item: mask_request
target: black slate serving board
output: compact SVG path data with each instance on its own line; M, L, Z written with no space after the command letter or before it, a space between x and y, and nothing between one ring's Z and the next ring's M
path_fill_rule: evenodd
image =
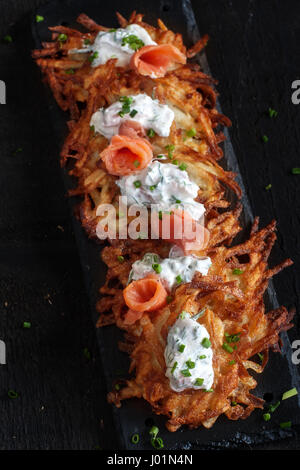
M194 430L183 429L175 433L169 433L164 427L165 417L154 416L148 404L141 400L130 400L122 405L121 410L114 409L115 426L119 437L120 449L151 449L149 438L149 425L153 423L159 426L166 449L195 449L241 447L283 438L293 435L293 430L286 431L280 430L278 423L291 419L295 425L300 423L299 404L299 397L287 401L277 410L271 423L263 423L261 411L256 411L245 421L232 422L223 417L219 418L211 430L202 429ZM33 31L36 47L40 47L41 41L51 38L47 26L62 24L76 27L76 18L80 12L84 12L101 24L113 27L117 25L114 11L120 11L123 15L128 17L133 8L144 13L146 21L154 24L159 16L172 29L182 33L186 44L191 44L199 38L199 33L191 5L190 0L176 1L153 1L147 7L143 1L135 1L134 5L112 0L108 6L99 0L65 0L53 2L40 7L36 13L44 17L44 21L37 24L33 19ZM283 391L295 386L300 390L300 382L298 370L291 362L292 351L287 333L282 333L284 346L282 355L272 354L268 365L263 375L258 377L258 385L255 391L256 395L271 400L280 399ZM89 241L77 220L73 217L74 229L90 301L93 318L96 323L97 315L94 307L98 296L98 289L105 279L105 268L100 259L101 246ZM127 376L129 360L126 355L118 351L117 343L123 334L114 327L97 330L100 351L107 383L107 389L110 390L115 379ZM227 139L224 148L224 166L238 174L237 179L244 192L242 203L244 207L243 224L246 234L253 216L244 188L236 158L227 132ZM49 91L45 91L47 94L49 110L52 116L54 134L57 141L57 155L53 155L54 159L58 158L60 147L67 133L66 123L67 117L56 105ZM277 303L275 291L271 283L266 297L267 307L276 309ZM139 432L141 438L137 446L131 444L130 437L134 432ZM202 69L209 73L206 57L202 54L199 58ZM69 177L63 172L63 178L67 189L71 183ZM70 206L74 207L74 201L70 201Z

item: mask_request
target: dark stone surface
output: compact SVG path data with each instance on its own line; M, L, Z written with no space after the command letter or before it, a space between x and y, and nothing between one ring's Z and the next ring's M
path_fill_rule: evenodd
M0 1L0 37L8 33L13 36L13 44L0 44L0 78L7 84L7 104L0 107L1 170L0 231L0 338L7 344L7 365L0 367L0 412L1 416L0 449L76 449L111 448L117 445L113 426L111 409L105 402L106 386L104 382L93 322L89 310L78 253L73 234L58 162L52 158L58 148L53 136L49 112L36 98L44 92L38 71L31 60L30 51L33 46L30 25L30 10L44 2L36 0ZM299 176L290 175L291 167L300 166L299 151L300 107L291 103L291 82L298 78L300 62L298 53L300 8L295 1L194 0L193 5L201 33L207 32L212 37L206 50L213 76L221 81L219 85L223 110L233 121L231 136L254 213L261 216L263 225L275 217L279 224L279 239L270 261L276 263L288 256L294 257L295 265L277 276L275 284L280 304L299 307ZM298 448L300 442L295 438L263 446L269 448ZM12 401L6 396L9 389L17 390L21 397ZM278 117L272 120L266 115L269 105L278 111ZM299 321L289 335L291 339L299 337ZM262 144L261 137L264 133L270 138L267 144ZM32 323L31 329L22 328L24 320ZM91 360L84 356L85 347L91 352ZM273 189L266 191L265 186L270 183Z

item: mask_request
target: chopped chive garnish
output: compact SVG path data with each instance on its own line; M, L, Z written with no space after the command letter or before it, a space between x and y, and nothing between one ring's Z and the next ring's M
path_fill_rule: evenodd
M148 188L152 191L156 189L157 185L153 185Z
M271 414L269 413L265 413L263 414L263 418L265 421L269 421L271 418Z
M267 190L271 189L273 187L271 186L273 185L269 184L264 188Z
M174 374L175 369L177 368L178 363L176 360L176 363L175 361L171 370L171 374Z
M200 359L204 359L208 356L204 355L201 355L197 357Z
M214 391L211 387L210 389L206 389L205 392L210 393Z
M162 220L162 211L159 211L158 215L159 213L159 220Z
M114 387L116 391L119 391L121 387L120 386L119 384L115 384L115 387Z
M167 296L166 300L168 304L172 302L173 299L172 296Z
M276 117L277 117L278 113L275 109L269 108L268 111L269 115L271 118Z
M196 129L194 128L189 129L191 130L186 131L186 135L189 137L194 137L196 134Z
M180 344L182 345L179 345L178 350L180 353L184 353L183 352L185 348L185 345L184 344Z
M28 328L26 329L31 328L31 322L26 322L26 320L23 324L23 328Z
M115 32L118 30L116 28L112 28L107 32Z
M202 386L204 382L204 379L202 378L197 378L195 381L194 385L198 386Z
M152 267L155 272L159 274L159 272L160 274L162 270L162 266L159 264L152 264Z
M68 38L68 36L66 34L62 33L58 35L57 40L60 42L66 42Z
M150 435L155 438L157 435L159 431L159 428L156 426L152 426L149 432Z
M175 277L177 283L179 284L180 283L184 280L182 278L179 274L177 277L176 275L176 279Z
M132 118L139 112L137 110L133 109L130 113L130 117L132 117Z
M283 393L282 398L282 400L285 400L294 396L298 394L298 392L296 388L295 387Z
M137 444L138 444L140 437L139 439L139 435L140 434L136 433L134 434L133 434L131 438L131 442L136 445Z
M236 401L232 401L231 404L231 406L236 406L237 404L237 402Z
M244 271L241 270L237 268L234 268L232 271L232 272L234 275L238 275L243 274Z
M127 36L122 39L122 46L124 46L128 44L129 47L135 51L136 51L145 45L144 42L135 35L132 34L132 35Z
M154 448L158 450L163 448L164 446L164 445L163 441L161 437L157 437L159 438L153 438L151 439L151 443Z
M125 259L122 255L118 255L120 256L117 256L117 260L121 263L123 263Z
M226 342L229 343L234 343L239 341L240 339L240 333L238 333L230 335L229 333L225 332Z
M185 171L187 168L187 164L186 163L182 163L179 165L179 169L182 171Z
M176 147L172 144L170 144L166 146L165 147L168 153L168 156L171 160L173 157L173 155L172 155L175 148Z
M155 136L156 135L155 131L151 128L147 131L147 135L151 138Z
M140 188L141 186L141 181L138 180L133 183L136 188Z
M178 318L184 319L188 313L186 311L182 311L179 315Z
M177 199L174 201L178 204L182 203L181 202L181 200Z
M4 41L4 42L8 43L12 43L13 41L12 36L10 35L5 35L3 39Z
M179 164L177 163L179 163L177 159L173 159L175 160L172 160L172 164L177 165Z
M90 127L90 131L94 133L95 131L95 126L93 125L91 126Z
M211 345L211 340L210 342L209 338L205 337L205 339L204 337L201 343L204 348L209 348Z
M36 22L38 23L44 21L44 17L40 15L36 15Z
M233 365L237 362L235 360L231 360L231 362L230 360L228 364L231 365Z
M65 70L65 73L68 74L73 75L75 72L76 71L72 68Z
M164 155L160 154L155 157L159 159L166 157Z
M257 354L261 362L263 362L264 355L261 353L259 353Z
M222 346L223 349L229 353L232 353L233 351L233 349L228 343L224 342Z
M280 423L280 428L283 429L291 428L292 423L290 422L292 421L286 421L288 422L284 422Z
M15 399L19 397L19 395L16 391L12 390L9 390L8 393L8 397L12 399Z
M186 364L189 369L191 369L195 368L195 362L194 362L190 360L189 360L185 362L187 363Z
M274 404L271 404L269 407L269 412L272 413L279 407L280 403L280 401L278 401Z
M84 39L84 44L87 45L91 44L91 43L90 39Z
M99 55L98 51L95 51L90 57L89 55L88 61L92 63L98 56Z
M292 174L296 175L300 174L300 168L298 167L294 167L296 168L292 168Z
M136 168L140 166L140 164L139 160L135 160L133 163L133 164Z
M265 135L262 136L262 141L265 143L267 143L269 139L267 139L269 138Z
M183 376L186 377L190 377L191 375L190 371L188 370L190 369L185 369L180 371Z

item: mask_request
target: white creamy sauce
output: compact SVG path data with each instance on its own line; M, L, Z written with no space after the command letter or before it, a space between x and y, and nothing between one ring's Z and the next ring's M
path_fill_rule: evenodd
M169 211L175 208L181 208L187 211L193 219L198 220L204 215L205 211L204 205L195 201L199 189L198 185L191 181L188 174L185 170L180 170L178 166L170 163L164 163L154 160L143 170L137 173L131 174L120 178L116 183L120 188L122 196L127 196L127 202L129 206L135 204L149 207L152 205L158 205L158 210L165 210ZM140 182L138 187L136 187L136 181Z
M96 132L100 133L108 139L111 139L114 135L118 134L119 128L122 123L127 120L136 121L140 123L144 129L152 129L159 135L163 137L169 136L170 130L174 117L174 112L166 105L162 104L157 100L152 98L145 94L139 94L127 96L133 100L130 104L130 111L137 111L132 118L128 112L122 118L119 114L122 110L123 103L121 101L117 101L108 107L106 108L101 108L93 114L90 122L90 126L94 126Z
M170 290L181 283L186 283L192 281L195 272L199 272L203 275L207 275L209 269L211 265L211 259L208 257L197 257L193 255L161 259L157 254L151 253L146 253L142 259L136 261L132 264L132 268L129 275L128 282L144 278L149 274L158 274L159 276L164 282L163 282ZM157 269L157 265L161 266Z
M146 30L137 24L132 24L124 28L120 28L110 31L100 31L96 37L94 43L80 49L74 49L69 52L74 53L83 53L88 52L97 53L97 57L94 58L91 64L94 67L104 64L110 59L114 58L118 59L116 64L121 67L128 65L132 56L136 51L127 43L122 44L124 39L129 36L134 35L144 43L144 46L151 45L156 45L157 43L153 41Z
M176 321L174 325L170 328L167 339L167 343L164 354L166 365L166 376L169 380L171 388L176 392L180 392L188 388L210 390L214 380L214 372L212 364L213 354L209 339L209 335L205 327L192 318L188 313L183 312Z

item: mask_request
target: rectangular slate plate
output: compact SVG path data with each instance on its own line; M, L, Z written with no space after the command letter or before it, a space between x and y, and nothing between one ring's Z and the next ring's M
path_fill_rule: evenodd
M148 404L142 400L133 399L123 403L120 409L114 408L115 427L119 437L120 449L151 449L149 438L149 425L155 423L160 429L160 434L164 441L166 449L244 448L271 441L293 436L295 425L300 425L299 412L299 396L284 402L276 411L271 421L266 424L262 419L262 412L257 410L245 421L230 421L221 415L211 430L201 428L196 430L183 429L171 434L164 427L165 418L153 414ZM147 22L154 24L159 16L171 29L183 34L185 44L190 45L199 39L199 33L191 5L190 0L154 1L149 2L136 0L132 3L112 0L108 4L99 0L70 0L60 1L56 0L39 8L36 13L44 17L44 21L37 24L33 18L32 29L37 49L41 46L41 41L50 40L48 26L62 24L73 27L80 27L76 23L76 18L82 11L102 25L117 27L115 12L119 11L127 18L133 9L143 13ZM296 387L300 390L300 380L296 366L291 362L292 351L287 333L282 333L283 354L271 354L270 360L264 373L258 377L258 385L255 391L256 395L272 401L280 399L283 391ZM101 247L88 239L77 220L73 217L74 229L91 304L92 313L95 323L98 316L95 307L99 288L105 280L105 267L100 258ZM103 366L109 391L112 387L114 381L119 377L127 377L129 361L127 355L118 351L117 342L123 335L114 325L97 331L99 346L103 361ZM242 222L246 233L253 218L240 173L237 160L230 142L229 133L225 131L227 139L224 145L224 153L223 166L237 173L237 180L244 193L242 201L244 209ZM66 123L68 116L59 109L49 91L45 91L45 99L40 105L49 107L53 120L53 134L57 141L57 154L52 157L58 161L60 148L67 133ZM267 308L272 309L278 306L274 289L271 283L266 296ZM293 430L284 431L279 428L279 422L293 420ZM210 73L206 58L204 54L197 59L205 72ZM130 442L130 438L135 431L140 433L140 443L135 446ZM66 190L72 183L67 174L62 172ZM70 206L74 207L75 201L70 201Z

